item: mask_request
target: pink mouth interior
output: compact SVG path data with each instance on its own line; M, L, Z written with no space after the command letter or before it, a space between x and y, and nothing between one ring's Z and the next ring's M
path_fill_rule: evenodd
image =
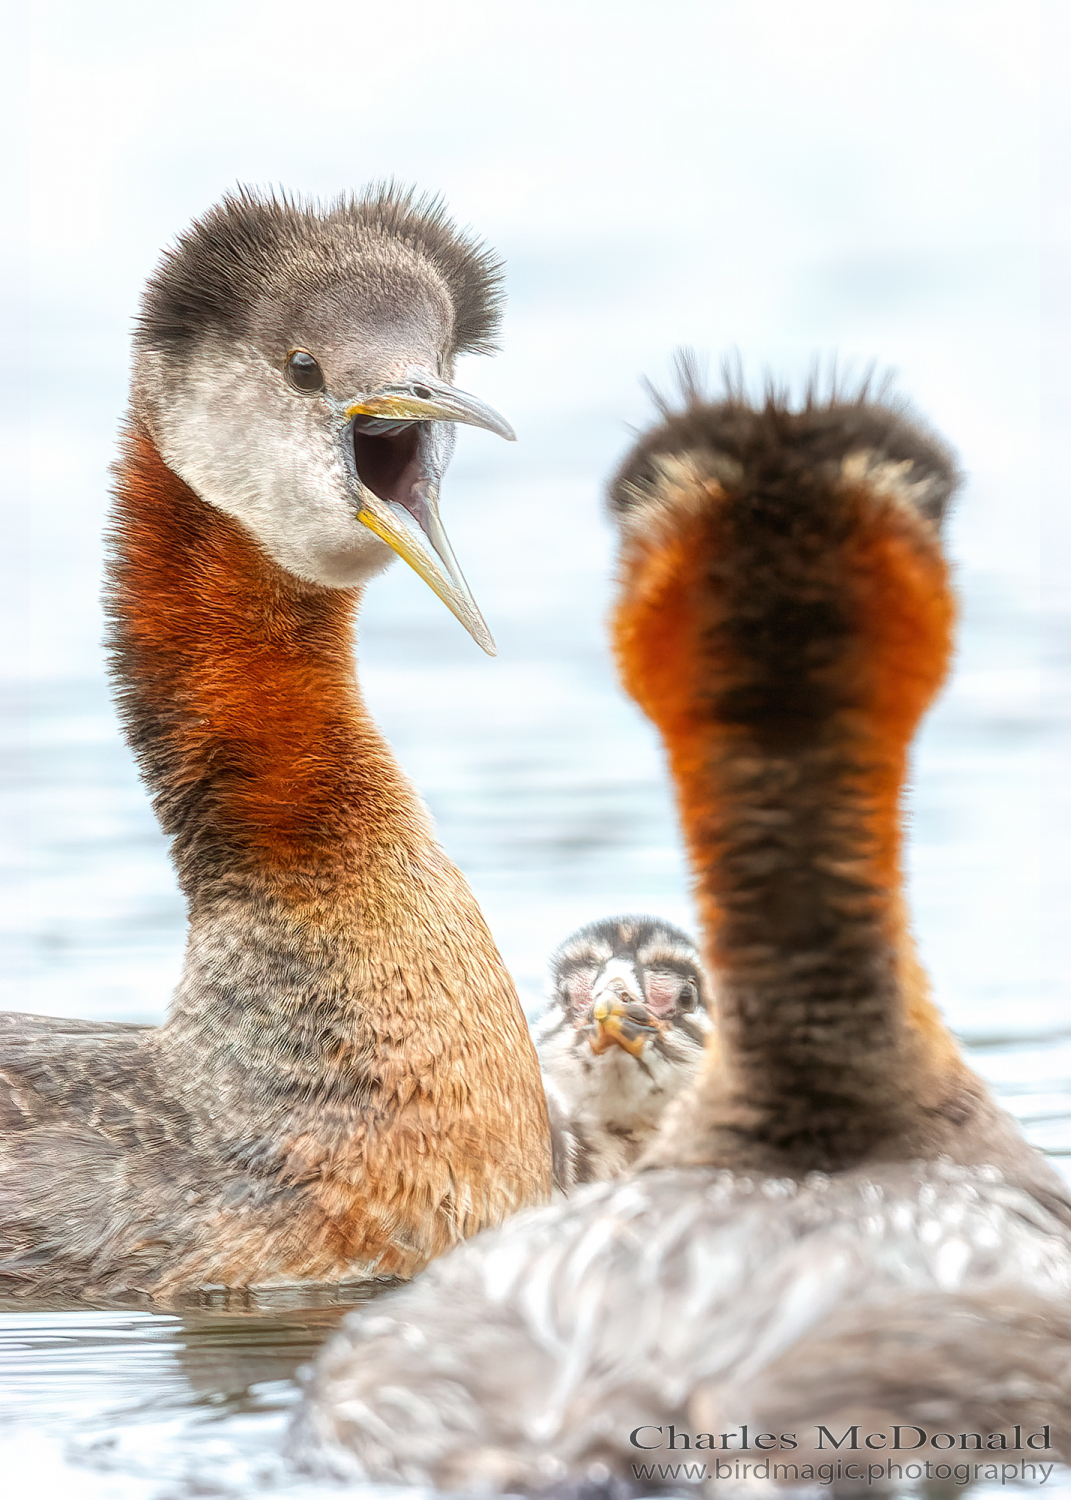
M382 500L395 502L410 512L422 528L426 530L427 504L419 485L429 477L420 456L420 422L387 423L380 419L357 417L352 426L354 453L357 473L363 485Z

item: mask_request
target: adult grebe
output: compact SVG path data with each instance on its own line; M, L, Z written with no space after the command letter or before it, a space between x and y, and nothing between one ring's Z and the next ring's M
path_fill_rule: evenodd
M117 474L107 606L120 712L171 847L191 918L185 968L166 1025L154 1028L4 1017L0 1101L0 1289L13 1293L170 1294L188 1287L411 1274L438 1252L550 1192L549 1126L536 1058L515 992L466 883L435 842L426 811L367 713L354 678L352 629L363 583L400 553L424 577L483 646L494 649L438 519L438 490L458 421L513 435L499 416L449 383L457 353L487 348L497 325L500 271L487 252L453 228L437 205L388 189L320 210L240 191L186 232L149 282L137 334L130 417Z
M302 1458L374 1478L515 1491L659 1482L636 1461L709 1459L708 1479L760 1478L858 1481L816 1461L888 1463L920 1445L929 1464L955 1456L985 1466L1018 1443L1020 1458L1071 1457L1071 1205L1065 1187L967 1068L931 1003L908 931L901 875L901 795L913 731L948 668L954 608L937 529L956 476L942 447L895 408L848 400L753 409L739 396L708 406L692 391L686 406L640 442L613 483L610 504L620 530L620 593L613 629L624 684L663 733L695 877L715 998L715 1030L697 1083L674 1103L641 1171L622 1181L580 1188L563 1203L526 1214L445 1258L416 1285L347 1320L316 1365L292 1441Z
M551 959L551 996L534 1032L547 1093L556 1186L565 1191L582 1182L611 1180L631 1168L651 1141L669 1103L695 1077L710 1029L708 988L695 944L682 930L657 918L637 916L603 920L587 925L568 937Z

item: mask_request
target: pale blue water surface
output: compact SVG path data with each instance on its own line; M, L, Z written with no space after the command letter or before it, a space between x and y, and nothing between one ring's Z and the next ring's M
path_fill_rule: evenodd
M236 179L329 192L390 174L439 190L508 257L511 305L498 360L469 360L461 379L515 422L518 447L464 432L443 503L454 546L501 648L490 662L401 564L370 588L361 626L360 667L371 705L435 816L444 846L470 879L529 1007L539 1004L547 954L577 923L620 910L651 910L691 926L687 881L656 738L615 685L603 634L613 543L599 510L602 481L650 410L639 376L667 380L672 349L685 341L716 357L736 347L755 376L769 363L800 389L815 355L895 363L902 386L959 449L968 478L949 534L965 610L956 674L917 745L909 867L918 935L941 1003L975 1066L1059 1167L1071 1160L1071 973L1068 757L1071 690L1067 532L1059 491L1039 480L1037 11L1017 0L884 3L699 0L510 6L464 0L447 11L425 0L369 17L345 6L192 2L179 12L120 3L13 8L4 97L9 232L0 250L7 353L0 365L0 535L0 971L6 1008L97 1018L159 1021L180 968L184 916L165 850L108 703L96 603L108 463L124 398L126 339L139 285L165 239ZM276 1455L297 1365L311 1357L338 1310L297 1305L258 1312L213 1307L182 1314L100 1310L0 1311L0 1495L106 1500L325 1493L287 1473Z

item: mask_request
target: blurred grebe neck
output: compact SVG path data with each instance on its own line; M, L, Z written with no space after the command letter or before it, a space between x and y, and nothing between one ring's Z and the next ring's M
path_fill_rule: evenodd
M732 403L703 412L706 424L689 452L684 414L634 454L612 493L622 528L622 593L613 628L624 683L661 730L670 760L716 987L716 1038L697 1086L671 1113L648 1164L711 1163L777 1173L837 1169L859 1161L961 1153L963 1129L987 1109L985 1094L932 1005L908 926L902 871L903 794L911 736L948 670L956 610L937 525L955 477L942 451L879 407L752 411Z

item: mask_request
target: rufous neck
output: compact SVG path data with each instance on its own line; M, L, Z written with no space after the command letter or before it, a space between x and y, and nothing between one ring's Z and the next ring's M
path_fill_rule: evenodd
M135 424L128 435L118 480L110 540L108 608L113 673L124 727L150 788L186 894L194 901L237 871L270 870L276 882L334 879L340 864L361 866L370 843L403 841L424 831L424 814L364 706L357 686L352 639L359 592L310 585L286 573L267 557L242 525L204 502L166 465L147 433Z

